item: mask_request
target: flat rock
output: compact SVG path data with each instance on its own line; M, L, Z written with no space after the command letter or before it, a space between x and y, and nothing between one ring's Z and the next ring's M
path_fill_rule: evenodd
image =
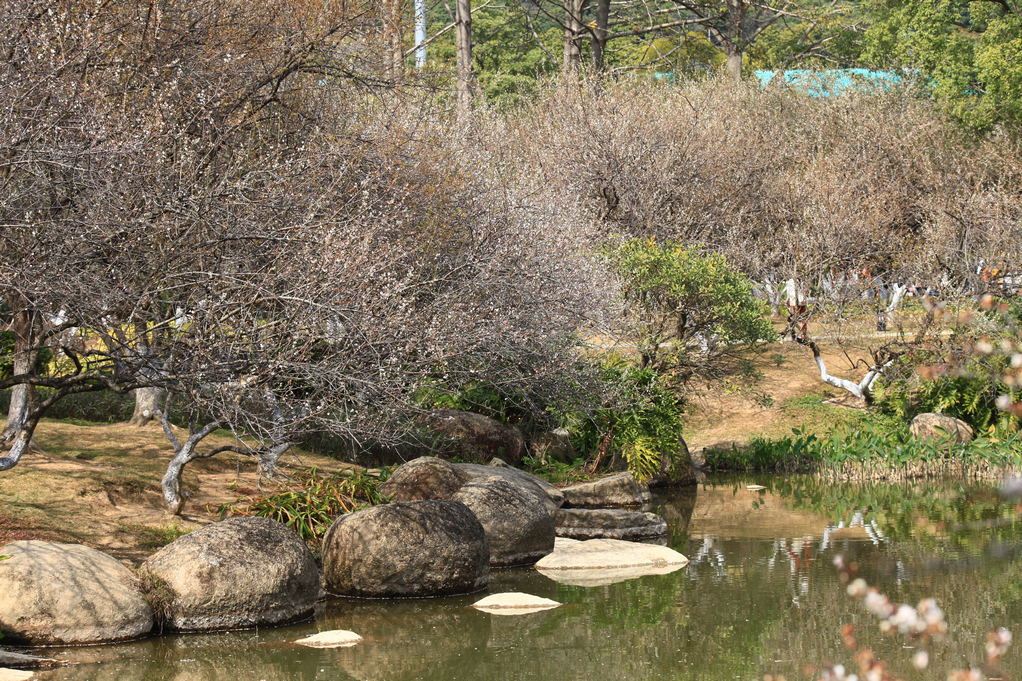
M504 615L512 615L527 614L555 608L563 604L553 600L520 592L506 592L488 596L474 603L472 607L491 614Z
M50 658L38 657L10 651L0 650L0 667L18 669L41 669L62 666L63 662Z
M5 642L34 645L85 644L128 640L147 635L154 625L152 611L136 584L135 575L125 566L113 558L87 546L39 541L15 541L0 547L0 555L10 556L0 562L0 628Z
M353 632L345 630L332 630L315 634L295 641L296 644L314 648L329 648L350 647L355 645L362 641L363 637Z
M597 538L604 538L634 541L660 538L667 534L667 524L661 516L652 513L619 509L558 509L554 515L557 537L586 540Z
M562 538L558 538L555 543L555 551L536 563L536 569L546 576L560 583L583 586L595 586L609 584L649 575L669 574L683 567L689 562L685 556L667 547L663 546L611 539L593 539L584 541Z
M0 668L0 681L27 681L33 678L34 674L31 672L20 670Z
M566 506L585 508L627 507L641 506L650 502L651 496L648 486L637 482L631 473L623 472L585 483L580 483L562 488Z

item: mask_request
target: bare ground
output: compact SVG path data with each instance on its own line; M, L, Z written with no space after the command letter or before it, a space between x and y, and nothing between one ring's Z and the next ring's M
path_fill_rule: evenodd
M230 453L191 463L184 475L184 488L190 496L180 516L170 516L163 506L159 482L172 452L160 428L151 426L140 428L124 424L75 424L57 421L44 421L37 431L35 446L17 467L0 475L0 544L15 539L42 539L87 544L130 562L139 562L162 544L219 518L217 507L245 497L278 488L280 483L260 479L253 459ZM316 467L327 472L349 466L328 457L300 451L284 456L282 471ZM230 442L226 435L211 435L206 446L212 447Z

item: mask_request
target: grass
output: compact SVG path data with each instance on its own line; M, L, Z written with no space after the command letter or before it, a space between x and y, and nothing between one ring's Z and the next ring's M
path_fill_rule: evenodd
M184 533L216 520L216 514L204 511L208 505L218 506L259 492L260 482L253 459L232 453L193 462L185 472L183 489L191 495L182 518L167 517L160 490L160 481L172 451L159 426L136 427L125 424L105 424L77 419L69 420L44 419L36 433L35 448L29 452L17 467L0 475L0 545L20 538L86 544L135 563ZM327 472L345 466L332 459L299 450L282 462L284 471L301 471L314 464ZM211 436L206 446L215 447L231 442L222 432ZM280 489L270 481L265 493Z
M538 458L526 456L522 460L522 466L531 473L548 481L553 484L568 484L589 481L594 476L585 469L585 459L579 457L570 463L566 463L552 460L544 462Z
M189 530L185 529L175 523L170 525L158 526L153 526L138 524L122 524L123 531L134 537L138 546L143 549L152 550L158 549L189 533Z
M793 429L790 434L779 438L755 437L746 445L727 448L712 448L704 451L706 468L716 471L791 473L814 473L831 479L850 480L892 480L950 476L973 478L999 475L1022 466L1022 434L1017 432L1001 437L981 437L967 444L959 444L953 441L927 441L914 438L904 424L885 417L862 415L857 420L834 428L828 434L819 434L803 428Z

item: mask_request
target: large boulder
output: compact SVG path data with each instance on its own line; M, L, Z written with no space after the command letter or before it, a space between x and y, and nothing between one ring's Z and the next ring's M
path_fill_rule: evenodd
M438 499L450 500L469 481L494 477L502 478L515 486L551 511L562 506L565 497L559 489L539 478L519 469L513 468L499 458L494 458L489 465L477 464L455 464L436 457L419 457L396 468L388 481L381 486L381 492L392 500L399 502Z
M525 440L519 431L494 419L475 413L453 409L441 409L431 413L423 419L423 424L439 437L440 441L436 444L444 454L457 457L470 462L485 462L494 457L499 457L516 464L525 452Z
M471 593L488 585L490 553L484 528L470 509L460 501L426 500L380 505L338 518L325 536L323 544L324 583L327 590L338 595L364 597L424 597Z
M630 472L621 472L593 481L568 486L561 489L565 499L565 506L584 508L626 507L641 506L650 502L651 498L648 486L637 482Z
M79 545L32 541L15 541L0 547L0 556L8 556L0 562L0 632L5 643L37 645L84 644L134 639L148 634L153 629L153 615L131 571L116 560L94 549Z
M557 536L582 540L598 538L604 538L634 541L662 539L667 533L667 524L661 516L652 513L619 509L559 509L554 515Z
M144 562L141 571L165 604L165 626L171 630L186 631L224 630L285 623L311 616L319 594L319 574L313 557L301 538L289 528L271 519L247 517L227 519L183 536L161 549Z
M380 488L381 493L392 500L399 502L438 499L451 499L464 484L469 480L470 476L452 463L436 457L425 456L417 458L402 465L393 471L392 475Z
M454 500L462 502L473 512L484 528L490 548L490 566L495 567L505 567L532 564L553 550L555 533L554 521L549 511L532 496L522 491L519 487L500 477L489 477L474 480L464 485L454 496Z
M962 420L947 415L932 413L923 413L914 417L910 425L910 432L916 439L931 441L951 441L958 444L964 444L970 442L974 437L974 432L971 426Z
M471 479L476 479L492 477L499 477L518 487L525 493L535 498L551 511L562 506L566 500L563 492L546 481L525 471L515 468L498 458L494 458L488 465L474 464L456 464L457 468Z

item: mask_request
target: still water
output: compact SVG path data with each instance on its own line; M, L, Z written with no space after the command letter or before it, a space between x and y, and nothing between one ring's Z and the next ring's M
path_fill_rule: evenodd
M167 636L129 644L59 651L73 666L39 675L53 681L173 680L178 681L399 681L480 681L751 680L778 673L790 680L815 678L811 670L825 664L853 662L841 643L840 626L853 623L861 642L873 648L905 680L944 679L949 669L983 665L985 632L1004 625L1022 637L1022 525L1014 505L1000 500L994 487L980 484L926 482L912 485L834 485L797 478L720 479L656 500L671 529L670 545L692 559L688 566L669 575L649 576L592 588L560 584L526 568L494 572L489 592L522 591L563 602L562 608L521 616L488 615L467 607L481 596L412 601L331 601L323 604L316 621L283 628L212 635ZM874 620L846 593L832 565L838 553L860 564L862 575L896 601L915 605L922 597L935 597L946 612L950 631L944 643L929 646L931 665L925 673L911 667L912 642L881 635ZM327 629L351 629L366 639L353 649L315 650L292 645L294 639ZM1022 678L1021 642L990 676ZM748 491L750 482L765 485L765 490Z

